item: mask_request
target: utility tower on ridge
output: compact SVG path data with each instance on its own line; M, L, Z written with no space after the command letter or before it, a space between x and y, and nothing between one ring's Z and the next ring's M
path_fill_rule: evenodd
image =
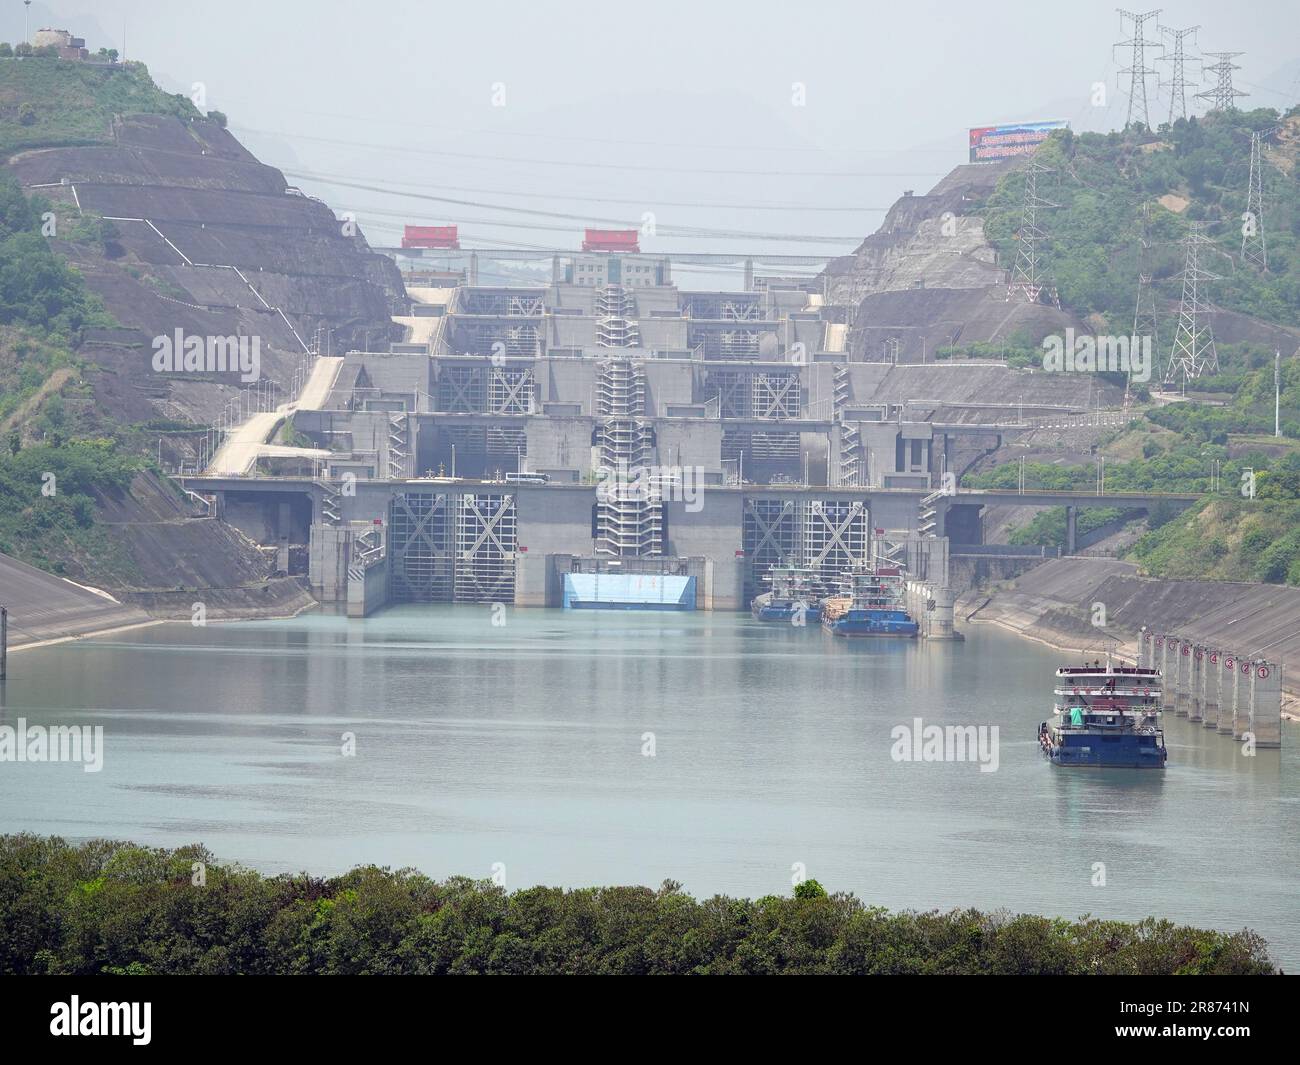
M1160 27L1160 33L1173 43L1173 53L1158 57L1158 61L1166 61L1172 64L1171 79L1169 83L1170 93L1170 108L1168 121L1172 125L1177 118L1187 118L1184 39L1197 33L1199 25L1182 29Z
M1206 221L1190 221L1188 235L1180 242L1185 250L1185 266L1178 276L1183 282L1177 327L1164 380L1168 384L1194 379L1204 374L1218 372L1217 352L1210 320L1212 306L1204 296L1204 284L1221 278L1202 267L1202 253L1213 248L1213 243L1204 233Z
M1130 66L1119 71L1119 75L1130 74L1129 99L1126 127L1139 121L1145 128L1150 129L1146 83L1146 75L1156 75L1156 69L1145 67L1145 48L1163 48L1159 41L1144 39L1144 24L1160 15L1160 8L1140 14L1116 8L1121 17L1121 26L1126 21L1133 22L1133 35L1131 39L1116 43L1115 48L1132 48Z
M1031 157L1025 169L1025 186L1020 227L1017 234L1018 242L1017 256L1008 284L1006 299L1020 298L1030 303L1041 303L1044 292L1049 295L1051 303L1059 308L1059 299L1055 285L1046 267L1040 243L1047 239L1048 234L1039 224L1038 211L1055 208L1059 205L1040 197L1037 191L1038 177L1055 171Z
M1241 258L1264 272L1268 269L1266 240L1264 230L1264 214L1262 184L1262 132L1257 131L1251 133L1251 151L1247 207L1242 219L1242 233Z
M1138 283L1133 331L1133 338L1139 342L1144 337L1150 336L1152 352L1159 352L1158 326L1150 251L1152 244L1150 237L1150 201L1143 203L1141 215L1138 257Z
M1245 53L1237 52L1204 53L1206 58L1213 58L1219 60L1215 64L1204 68L1205 71L1215 74L1217 79L1215 87L1196 94L1196 98L1210 101L1210 110L1228 111L1236 108L1235 99L1249 94L1235 88L1232 83L1232 71L1242 69L1231 60Z

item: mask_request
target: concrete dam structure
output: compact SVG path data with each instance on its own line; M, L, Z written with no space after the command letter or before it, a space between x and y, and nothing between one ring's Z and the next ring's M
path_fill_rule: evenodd
M185 483L215 499L220 515L262 546L305 547L313 593L363 615L384 602L490 602L560 606L567 573L617 573L692 580L692 600L699 609L744 609L777 564L812 569L829 592L846 569L881 556L906 563L909 578L947 588L948 542L979 545L982 507L1008 493L956 493L960 472L1039 419L1086 418L1070 375L1013 370L1000 363L906 365L864 361L851 355L839 310L795 282L736 292L683 292L671 283L667 260L633 254L585 253L554 260L550 286L416 289L405 323L409 338L384 352L349 352L330 373L328 392L292 410L290 425L301 446L265 447L243 477L213 469ZM1019 505L1107 505L1107 497L1013 496ZM924 597L950 611L951 596ZM933 631L951 631L951 616Z

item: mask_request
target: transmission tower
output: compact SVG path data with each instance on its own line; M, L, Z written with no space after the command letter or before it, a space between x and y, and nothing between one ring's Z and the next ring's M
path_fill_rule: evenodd
M1233 87L1232 80L1232 71L1242 69L1231 61L1244 52L1219 52L1217 53L1205 53L1205 57L1220 60L1215 64L1204 68L1205 71L1216 74L1217 80L1215 87L1196 94L1196 99L1204 99L1210 102L1210 110L1226 111L1235 109L1235 99L1249 94Z
M1060 206L1039 196L1037 190L1038 176L1055 172L1032 157L1025 169L1025 185L1020 228L1017 234L1018 242L1017 257L1009 280L1006 299L1021 298L1030 303L1040 303L1045 291L1053 304L1059 308L1059 299L1039 246L1040 242L1046 241L1048 234L1038 223L1038 211Z
M1262 132L1257 131L1251 133L1251 155L1248 188L1248 199L1246 211L1243 216L1241 258L1261 270L1267 270L1267 250L1264 229L1262 178Z
M1158 325L1150 257L1152 243L1150 239L1150 201L1143 202L1138 257L1138 283L1133 331L1135 342L1148 335L1151 339L1151 347L1154 352L1159 352Z
M1155 75L1156 71L1145 66L1145 48L1150 47L1161 48L1160 42L1145 39L1143 33L1144 23L1160 15L1160 9L1139 14L1116 8L1121 17L1121 27L1126 20L1133 22L1133 35L1131 39L1117 43L1114 48L1132 48L1131 65L1119 71L1119 75L1130 74L1129 100L1126 127L1138 120L1145 128L1150 129L1146 84L1146 75Z
M1217 352L1209 319L1213 309L1204 296L1200 285L1220 279L1201 265L1201 253L1213 247L1213 243L1204 233L1206 222L1190 221L1188 235L1180 242L1185 250L1185 265L1178 277L1183 281L1178 323L1165 376L1165 384L1172 384L1180 377L1184 382L1218 370Z
M1187 118L1184 39L1195 34L1200 26L1195 26L1183 29L1174 29L1160 26L1160 32L1173 43L1173 53L1158 57L1158 61L1168 61L1173 65L1170 83L1170 101L1169 122L1171 126L1177 118Z

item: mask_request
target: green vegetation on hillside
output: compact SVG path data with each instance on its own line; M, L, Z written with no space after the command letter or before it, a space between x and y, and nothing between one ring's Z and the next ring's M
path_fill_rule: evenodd
M95 523L96 496L105 492L126 490L133 476L146 465L142 459L120 453L109 441L80 440L17 448L17 441L11 434L0 451L0 551L48 571L61 574L69 573L68 559L95 559L100 572L115 572L120 579L129 579L135 569L121 544Z
M0 325L23 325L71 344L77 333L88 326L107 326L113 323L100 300L88 291L81 276L54 254L42 233L43 218L53 207L41 197L25 198L21 188L11 175L0 172Z
M0 973L95 974L995 974L1267 974L1275 971L1261 937L1249 931L1225 934L1148 918L1136 923L987 914L974 910L892 914L847 894L829 895L808 881L791 897L693 899L677 885L575 889L535 887L509 893L487 882L458 877L439 882L412 871L362 867L329 879L299 875L269 877L218 862L200 845L165 851L100 840L72 846L59 838L0 836Z
M133 62L111 65L64 61L52 57L0 58L0 158L26 148L84 145L110 142L113 116L136 113L171 115L181 118L201 117L199 111L184 94L166 94L155 85L143 63Z
M1300 584L1300 453L1293 452L1256 473L1254 499L1243 497L1236 481L1229 486L1229 494L1210 498L1144 536L1135 544L1131 555L1149 575L1170 578L1191 578Z
M1178 246L1190 220L1210 222L1206 233L1218 251L1203 266L1224 277L1211 285L1209 295L1215 305L1293 327L1300 318L1300 165L1287 173L1267 161L1263 168L1269 271L1263 274L1240 261L1242 214L1246 208L1251 131L1273 130L1285 117L1263 108L1246 112L1211 113L1150 132L1139 127L1113 134L1057 134L1036 153L1036 158L1057 172L1039 179L1039 194L1060 206L1042 213L1051 238L1043 248L1063 304L1080 315L1099 314L1108 319L1108 333L1124 335L1132 331L1143 206L1150 203L1150 253L1147 267L1166 301L1180 294L1172 280L1183 265L1183 249ZM1015 171L1002 179L985 205L986 232L1005 263L1014 261L1025 177ZM1180 215L1157 201L1168 194L1188 203ZM1161 349L1172 339L1172 321L1161 321ZM1265 139L1271 150L1279 143L1275 132ZM1299 109L1286 120L1300 127Z

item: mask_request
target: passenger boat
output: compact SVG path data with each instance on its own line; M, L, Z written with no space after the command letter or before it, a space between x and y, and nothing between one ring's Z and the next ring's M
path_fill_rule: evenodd
M903 576L897 567L867 565L845 573L841 594L823 600L821 617L823 628L838 636L850 637L915 638L919 632L919 625L905 610L903 602Z
M1160 722L1162 711L1161 671L1151 668L1120 666L1098 660L1089 665L1058 668L1054 722L1040 722L1039 741L1043 753L1056 765L1147 768L1163 769L1168 758Z
M767 578L771 585L770 590L756 596L751 605L751 613L758 621L788 621L797 618L801 609L803 620L817 622L821 616L821 607L815 589L812 571L795 567L772 567Z

